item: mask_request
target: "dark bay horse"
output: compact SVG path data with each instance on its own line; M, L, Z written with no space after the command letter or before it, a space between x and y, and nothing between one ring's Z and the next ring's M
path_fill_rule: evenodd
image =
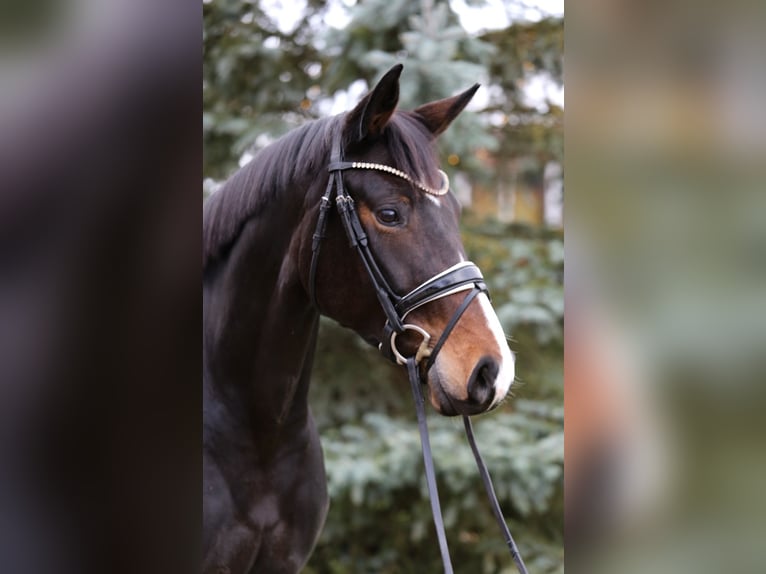
M374 345L388 344L387 317L366 264L351 247L340 214L328 211L326 227L317 232L320 208L338 170L345 169L340 181L358 210L358 232L366 237L383 282L395 293L406 294L436 278L452 277L468 269L458 227L459 206L437 165L434 142L473 97L478 85L454 97L425 104L410 112L397 111L401 66L396 66L348 113L306 124L264 149L205 202L203 233L203 351L204 361L203 572L295 574L307 563L329 509L322 450L307 398L320 312L336 320ZM448 327L449 320L465 300L464 293L443 290L437 300L424 300L407 313L407 323L417 327L402 333L394 351L408 357L426 349L415 329L437 335L452 328L426 376L429 402L442 415L473 415L491 409L504 398L514 377L514 361L496 316L483 292L471 300L457 323ZM315 256L318 240L322 245L320 257Z

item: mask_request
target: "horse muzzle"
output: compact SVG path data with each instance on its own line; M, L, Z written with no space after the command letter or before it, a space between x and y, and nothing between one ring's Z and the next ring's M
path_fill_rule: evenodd
M438 359L426 377L430 402L437 412L445 416L453 416L462 415L469 416L487 412L498 406L506 395L513 378L513 367L511 366L510 381L508 365L503 365L503 360L489 355L482 356L475 365L466 379L461 369L452 366L447 354Z

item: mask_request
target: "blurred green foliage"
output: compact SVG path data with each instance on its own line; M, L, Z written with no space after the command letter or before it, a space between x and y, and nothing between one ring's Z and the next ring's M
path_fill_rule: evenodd
M537 21L516 20L508 28L469 35L461 26L457 15L445 0L364 0L346 8L350 21L343 29L329 26L326 19L332 2L309 0L289 27L255 0L209 0L203 4L203 176L221 181L236 168L240 157L246 150L256 150L298 125L326 114L328 100L360 79L370 86L396 61L405 64L399 104L406 109L453 94L478 82L483 83L489 103L481 112L463 114L439 140L442 151L460 157L458 168L484 184L494 179L474 152L481 149L495 159L495 173L503 175L508 158L533 156L541 174L546 160L563 161L563 110L550 101L531 108L524 95L524 88L540 74L559 86L563 81L563 17L550 17ZM523 2L507 1L507 9L523 7ZM444 161L447 170L455 169Z
M209 185L233 172L244 152L253 152L303 122L326 114L331 98L360 79L369 86L396 61L405 63L399 104L406 109L453 94L481 81L488 93L486 109L462 114L440 139L444 169L465 173L471 181L493 188L497 181L509 181L510 161L519 157L541 182L546 161L563 162L563 111L552 103L532 108L525 100L524 87L535 75L544 74L559 85L562 81L563 19L517 20L506 29L468 35L448 1L365 0L346 8L350 22L343 28L330 28L325 21L332 2L309 0L288 27L256 0L211 0L203 3L204 29L203 105L204 175ZM314 574L425 573L442 572L422 468L422 458L412 399L404 370L389 363L352 333L323 318L317 351L310 400L321 433L332 503L326 526L305 573ZM493 478L506 518L532 574L563 572L563 239L561 231L489 221L465 209L462 232L468 256L480 266L489 285L495 307L517 358L512 400L475 423L477 438ZM460 420L431 416L430 425L440 495L453 560L459 572L506 573L516 572L488 505ZM509 0L507 9L524 7Z

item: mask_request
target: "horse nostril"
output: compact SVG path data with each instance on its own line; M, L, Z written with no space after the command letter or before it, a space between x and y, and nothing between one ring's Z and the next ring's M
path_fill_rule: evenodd
M487 357L482 358L474 369L468 383L468 400L474 404L482 406L489 405L492 401L494 397L494 387L496 378L499 370L499 366L494 359Z

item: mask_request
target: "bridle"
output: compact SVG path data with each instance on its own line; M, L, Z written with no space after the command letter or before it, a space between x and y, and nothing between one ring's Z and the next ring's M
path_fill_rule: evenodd
M370 250L368 238L356 212L354 201L344 188L342 172L353 169L376 170L405 179L423 192L437 196L445 195L449 190L449 180L441 170L442 184L438 191L414 180L404 172L390 166L375 163L343 161L340 136L336 133L332 145L328 184L320 202L317 224L312 240L312 255L309 277L310 297L315 307L319 309L316 291L316 276L321 245L334 195L336 207L350 245L360 256L386 318L379 349L386 358L406 367L415 402L433 518L437 533L445 574L453 574L443 523L433 465L421 385L426 383L427 374L447 339L470 304L481 293L489 293L482 274L476 265L469 261L461 262L436 274L403 296L399 296L390 286ZM463 301L453 314L434 346L429 348L432 335L418 325L404 322L408 314L419 307L448 296L468 290ZM487 469L477 447L469 417L463 416L466 433L494 513L519 572L527 574L526 568L504 519ZM415 331L423 338L414 356L406 357L396 348L397 336L407 331ZM419 365L423 359L427 359L422 374Z
M443 184L437 191L411 179L407 174L389 166L373 163L343 161L340 139L337 135L333 143L331 159L328 169L330 175L326 190L320 201L318 221L312 242L312 256L309 280L310 296L315 307L319 309L316 291L316 275L321 245L334 193L336 207L351 247L355 249L360 256L386 318L379 349L385 357L403 366L407 360L396 348L396 337L406 331L415 331L423 337L416 355L418 361L429 356L429 369L444 341L432 350L427 349L432 336L417 325L404 323L406 316L415 309L435 300L466 290L470 291L465 307L480 293L488 291L482 275L476 264L466 261L459 263L435 275L402 297L391 288L370 250L368 238L356 212L354 201L344 188L342 171L357 169L381 171L405 179L426 193L439 196L444 195L449 191L449 180L442 171ZM460 316L453 317L455 324Z

